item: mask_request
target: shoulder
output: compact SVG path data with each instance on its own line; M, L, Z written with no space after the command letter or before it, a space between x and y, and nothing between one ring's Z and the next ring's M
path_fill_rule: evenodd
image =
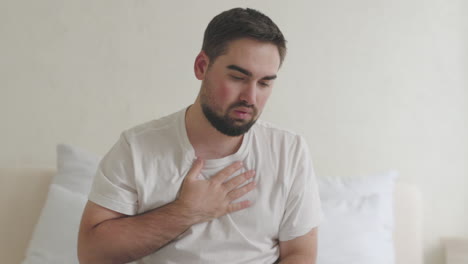
M154 139L160 137L174 136L178 128L178 121L181 115L186 109L179 111L163 117L140 124L126 130L122 133L124 138L131 144L142 140Z
M299 144L303 144L300 142L305 142L303 137L297 133L288 129L281 128L267 121L262 120L258 120L253 128L254 134L255 137L271 142L280 142L289 146Z
M269 122L261 120L258 120L253 128L252 139L251 143L253 148L260 149L263 151L271 152L275 155L284 155L292 159L297 159L305 154L307 157L309 150L308 145L304 137L297 133L287 129L281 128Z

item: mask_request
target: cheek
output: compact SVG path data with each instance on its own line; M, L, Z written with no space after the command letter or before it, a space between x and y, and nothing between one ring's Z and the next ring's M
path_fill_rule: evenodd
M263 109L271 94L271 89L267 89L267 90L259 92L257 98L257 106L259 110L261 110Z
M219 112L223 112L234 102L239 98L235 98L235 94L234 91L239 88L237 87L227 80L223 80L222 78L218 78L214 77L215 78L209 78L205 81L207 81L207 93L211 106Z
M229 102L235 99L235 95L234 95L233 91L235 87L231 87L233 86L232 83L226 82L220 82L218 88L215 92L216 92L216 95L220 102Z
M226 101L229 97L229 88L225 85L224 84L220 86L220 89L218 89L218 98L222 101Z

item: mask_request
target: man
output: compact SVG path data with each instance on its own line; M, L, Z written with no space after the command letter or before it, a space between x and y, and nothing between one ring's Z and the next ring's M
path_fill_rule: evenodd
M266 16L255 10L238 8L222 12L212 20L206 29L202 50L195 59L195 75L202 83L199 94L193 105L169 116L149 122L126 131L101 162L82 218L78 246L80 263L125 263L133 261L140 263L278 263L315 263L318 225L321 215L319 198L306 144L302 137L257 120L270 96L275 78L285 55L285 39L275 24Z

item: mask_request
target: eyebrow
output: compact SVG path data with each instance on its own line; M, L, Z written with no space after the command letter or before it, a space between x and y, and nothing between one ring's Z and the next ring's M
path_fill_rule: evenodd
M250 77L254 76L253 75L251 72L236 65L230 65L226 67L229 69L234 70L239 72ZM277 78L277 77L276 73L275 75L271 75L263 77L262 80L273 80Z

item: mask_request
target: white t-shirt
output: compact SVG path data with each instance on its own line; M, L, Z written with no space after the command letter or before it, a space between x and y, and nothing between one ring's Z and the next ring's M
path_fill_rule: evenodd
M250 200L254 204L246 209L232 213L210 221L194 225L167 245L137 262L142 264L219 263L274 263L279 257L279 241L286 241L305 234L318 225L322 217L317 186L306 143L302 137L290 132L276 128L268 123L258 120L254 126L245 134L240 149L234 154L220 159L206 160L201 176L208 179L222 169L236 161L243 161L244 167L239 173L252 169L256 171L257 188L237 200ZM140 214L162 206L175 200L181 185L195 158L195 152L188 139L185 126L185 109L170 115L138 126L124 132L120 139L103 159L100 164L88 199L106 208L128 215Z

